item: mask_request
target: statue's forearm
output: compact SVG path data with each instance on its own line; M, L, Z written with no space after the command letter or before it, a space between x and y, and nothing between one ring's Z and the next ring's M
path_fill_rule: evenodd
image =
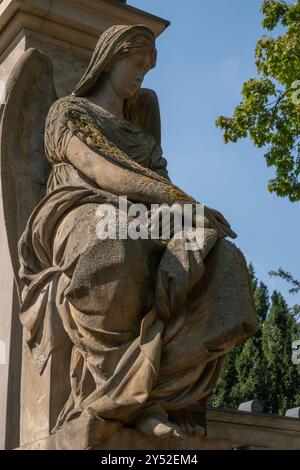
M99 153L95 152L77 137L73 136L68 145L67 155L68 159L73 165L101 188L116 195L127 196L131 201L158 204L166 204L171 205L176 202L188 203L193 201L190 198L170 183L166 182L151 180L151 178L140 174L122 167L106 158ZM206 226L217 229L221 237L228 236L235 238L236 236L229 224L222 215L210 209L206 208L205 214L207 219Z
M141 201L159 204L172 204L173 200L172 193L172 185L167 183L152 181L148 178L139 174L117 165L98 153L95 152L77 137L73 136L68 144L67 157L71 164L99 186L102 189L117 195L125 195L130 199L134 201Z

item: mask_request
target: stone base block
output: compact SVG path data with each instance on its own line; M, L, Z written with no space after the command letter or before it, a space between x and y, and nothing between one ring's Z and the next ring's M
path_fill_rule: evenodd
M221 439L212 439L205 437L200 437L185 435L181 439L167 438L162 439L156 438L149 438L142 435L134 428L125 428L120 423L111 421L107 422L95 417L86 419L82 418L77 419L65 424L63 428L55 433L45 438L26 445L17 450L230 450L229 441Z
M174 450L231 450L229 443L230 442L220 439L198 438L186 436L182 440L166 439L149 439L142 436L134 430L123 430L97 447L90 450ZM55 438L54 434L50 436L17 449L18 450L58 450L56 446ZM77 450L75 447L69 450Z

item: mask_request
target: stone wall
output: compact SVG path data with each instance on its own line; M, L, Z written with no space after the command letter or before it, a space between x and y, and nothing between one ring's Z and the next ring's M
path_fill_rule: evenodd
M300 449L300 419L271 415L250 413L234 410L216 409L210 408L207 414L207 424L208 438L212 439L225 440L229 443L230 448L239 449L247 448L252 449L293 450Z

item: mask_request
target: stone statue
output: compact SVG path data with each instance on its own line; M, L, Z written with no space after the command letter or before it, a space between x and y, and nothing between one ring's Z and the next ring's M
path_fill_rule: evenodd
M127 196L129 208L133 203L154 204L196 204L195 200L173 184L169 178L166 159L162 155L159 105L155 92L141 88L144 76L156 63L155 38L151 31L142 25L112 27L100 37L89 65L72 95L57 100L49 76L40 90L46 89L44 105L49 111L45 124L44 145L46 156L52 167L49 178L41 150L34 153L34 170L40 179L37 186L42 189L47 181L46 196L41 200L37 189L33 198L38 204L32 213L18 245L19 269L18 282L21 298L21 319L26 335L26 340L38 370L42 375L49 358L68 340L72 345L72 355L69 364L62 364L61 381L70 381L70 395L58 418L55 430L58 434L87 419L101 423L103 433L111 425L130 427L150 438L181 438L183 434L203 435L203 428L191 418L192 408L212 392L218 380L226 354L237 344L256 332L258 326L245 259L240 251L225 238L236 238L229 224L219 212L205 207L203 245L197 250L187 251L185 238L131 239L100 239L96 230L100 207L109 204L116 208L119 224L121 219L118 196ZM49 64L37 50L30 50L22 61L34 61L48 70ZM36 125L45 115L35 111ZM40 149L39 132L35 130L36 147ZM71 431L64 434L65 441L72 438ZM29 120L23 126L35 124Z

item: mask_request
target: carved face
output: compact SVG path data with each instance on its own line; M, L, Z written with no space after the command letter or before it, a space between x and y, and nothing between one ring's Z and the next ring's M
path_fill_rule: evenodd
M127 99L134 95L140 88L146 74L152 67L151 58L150 54L144 51L141 51L134 54L130 54L118 60L110 69L107 73L107 80L109 80L111 86L115 92L123 99Z

